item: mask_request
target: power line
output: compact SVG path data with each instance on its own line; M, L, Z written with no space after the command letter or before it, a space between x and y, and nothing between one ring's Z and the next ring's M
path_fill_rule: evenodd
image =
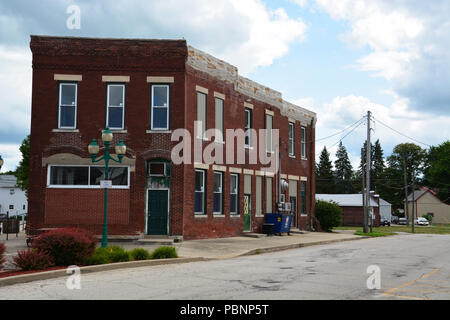
M363 120L367 117L364 117L362 118L351 126L346 129L353 127L354 128L347 133L347 134L340 138L337 142L332 145L328 147L324 146L329 149L331 149L332 148L344 139L353 132L360 126L365 122ZM315 155L319 155L322 151L320 151ZM343 133L345 131L344 129Z
M411 140L426 146L430 147L432 146L428 144L420 141L409 136L405 134L404 134L397 130L385 124L381 121L373 117L373 120L388 128L393 131Z
M340 131L332 135L322 138L315 140L315 142L322 141L320 140L325 140L340 134L346 131L354 126L366 118L366 116L364 116L357 121L351 125Z

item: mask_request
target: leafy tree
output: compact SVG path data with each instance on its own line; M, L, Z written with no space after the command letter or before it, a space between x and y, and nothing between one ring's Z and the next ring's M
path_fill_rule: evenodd
M425 174L424 179L424 183L437 191L437 195L440 199L450 205L450 141L446 141L436 147L434 146L430 148L426 157L426 163L424 172Z
M346 149L343 145L341 140L338 149L336 153L336 159L334 163L335 169L335 174L334 172L336 183L336 187L335 191L338 193L342 193L346 194L353 193L354 189L352 185L352 181L353 169L349 159L348 154Z
M14 174L15 175L17 179L17 183L18 187L25 191L26 195L28 196L29 169L30 147L30 135L28 135L23 141L19 149L22 154L22 159L19 164Z
M332 163L330 159L330 155L325 146L321 153L320 157L320 161L316 168L316 193L332 194L335 190L334 183L333 167Z
M426 154L426 151L419 146L412 143L404 143L398 145L394 148L393 153L387 158L388 166L385 170L385 183L381 189L380 195L386 200L390 202L394 205L394 208L400 208L403 206L404 194L404 169L406 170L407 184L410 185L414 179L416 182L418 178L423 171L423 166ZM408 187L408 194L413 190Z

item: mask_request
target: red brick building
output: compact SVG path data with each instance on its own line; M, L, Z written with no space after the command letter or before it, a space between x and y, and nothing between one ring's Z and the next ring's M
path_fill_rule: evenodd
M342 219L341 226L363 226L364 218L364 209L363 202L361 194L316 194L316 199L329 202L332 201L336 203L341 207L342 211ZM373 226L377 227L380 226L381 221L380 212L380 199L379 195L371 195L370 198L369 210L369 214L373 215Z
M240 76L236 67L189 46L182 40L150 40L102 39L32 36L30 45L33 56L33 77L29 203L29 224L31 228L76 226L89 229L100 235L103 221L103 191L99 184L104 171L100 163L93 164L87 149L93 138L98 140L101 155L105 149L101 139L102 130L108 126L114 134L113 147L121 138L128 148L122 164L114 164L109 179L113 181L113 188L109 190L108 215L108 234L141 237L146 235L177 236L186 239L235 236L245 231L261 232L265 212L275 212L279 199L292 203L296 226L304 230L309 225L314 207L315 122L317 116L312 112L284 101L280 93ZM194 121L200 120L205 125L200 130L217 128L223 132L227 129L279 129L280 140L281 172L264 172L262 164L208 164L201 162L174 164L171 157L172 149L180 143L170 138L176 129L187 129L192 138L191 146L194 151ZM253 150L252 137L246 137L244 150L234 150L248 154ZM206 147L212 143L204 137L198 140ZM222 143L225 157L227 140Z

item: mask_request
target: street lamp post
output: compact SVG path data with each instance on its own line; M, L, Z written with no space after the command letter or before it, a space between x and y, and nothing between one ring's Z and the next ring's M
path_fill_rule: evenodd
M113 158L109 152L110 145L113 139L113 135L107 126L102 134L102 140L105 146L105 154L101 158L97 159L96 158L99 151L99 146L97 143L96 139L93 139L91 143L88 147L88 150L91 156L93 164L99 162L103 160L105 163L105 172L104 179L108 181L109 175L109 162L110 160L118 163L122 163L123 158L126 153L126 147L121 138L119 142L115 147L115 151L118 157L118 159ZM104 216L102 236L102 240L101 247L108 247L107 234L107 213L108 191L108 187L105 186L104 195Z

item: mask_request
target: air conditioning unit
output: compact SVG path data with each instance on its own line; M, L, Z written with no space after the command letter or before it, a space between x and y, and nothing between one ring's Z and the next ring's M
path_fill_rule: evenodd
M282 212L290 212L291 210L291 203L281 202L279 203L278 204L278 210Z

